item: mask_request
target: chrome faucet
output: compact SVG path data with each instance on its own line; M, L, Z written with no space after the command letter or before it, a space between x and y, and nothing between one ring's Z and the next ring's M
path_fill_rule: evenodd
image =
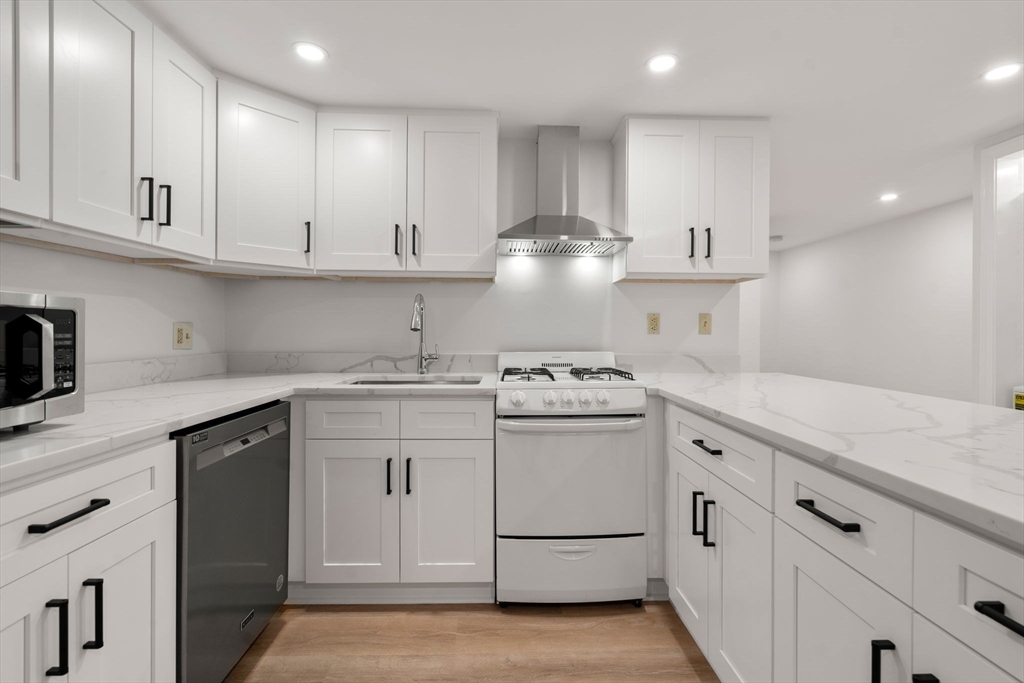
M420 340L417 359L417 368L418 374L426 374L429 365L439 359L439 349L435 343L435 353L428 353L425 341L425 304L424 299L421 294L417 294L414 300L413 314L410 326L411 331L420 332Z

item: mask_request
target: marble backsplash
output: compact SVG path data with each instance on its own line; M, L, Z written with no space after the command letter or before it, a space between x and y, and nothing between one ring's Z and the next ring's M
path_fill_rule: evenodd
M228 364L228 353L211 353L174 356L154 359L85 364L85 388L88 393L93 393L158 383L189 379L202 376L220 374L227 372Z

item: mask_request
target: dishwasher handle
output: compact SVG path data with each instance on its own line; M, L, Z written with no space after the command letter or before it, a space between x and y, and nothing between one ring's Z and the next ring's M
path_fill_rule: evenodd
M623 420L614 420L594 422L575 419L556 421L523 421L499 419L495 422L498 431L525 433L601 433L634 431L643 427L645 421L641 418L631 418Z

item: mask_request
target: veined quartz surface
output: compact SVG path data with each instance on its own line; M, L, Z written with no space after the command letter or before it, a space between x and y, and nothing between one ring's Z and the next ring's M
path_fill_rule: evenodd
M735 428L772 445L935 512L939 516L959 521L1021 549L1024 545L1024 412L977 404L783 374L742 373L711 375L640 375L650 393Z

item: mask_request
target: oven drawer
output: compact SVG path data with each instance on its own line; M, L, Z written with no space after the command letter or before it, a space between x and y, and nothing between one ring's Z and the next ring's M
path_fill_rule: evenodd
M646 529L646 445L645 422L643 418L548 419L501 419L496 421L496 527L498 536L535 537L602 536L645 533Z
M498 538L497 546L496 598L501 602L594 602L645 598L647 585L646 540L643 536L620 538L546 540Z

